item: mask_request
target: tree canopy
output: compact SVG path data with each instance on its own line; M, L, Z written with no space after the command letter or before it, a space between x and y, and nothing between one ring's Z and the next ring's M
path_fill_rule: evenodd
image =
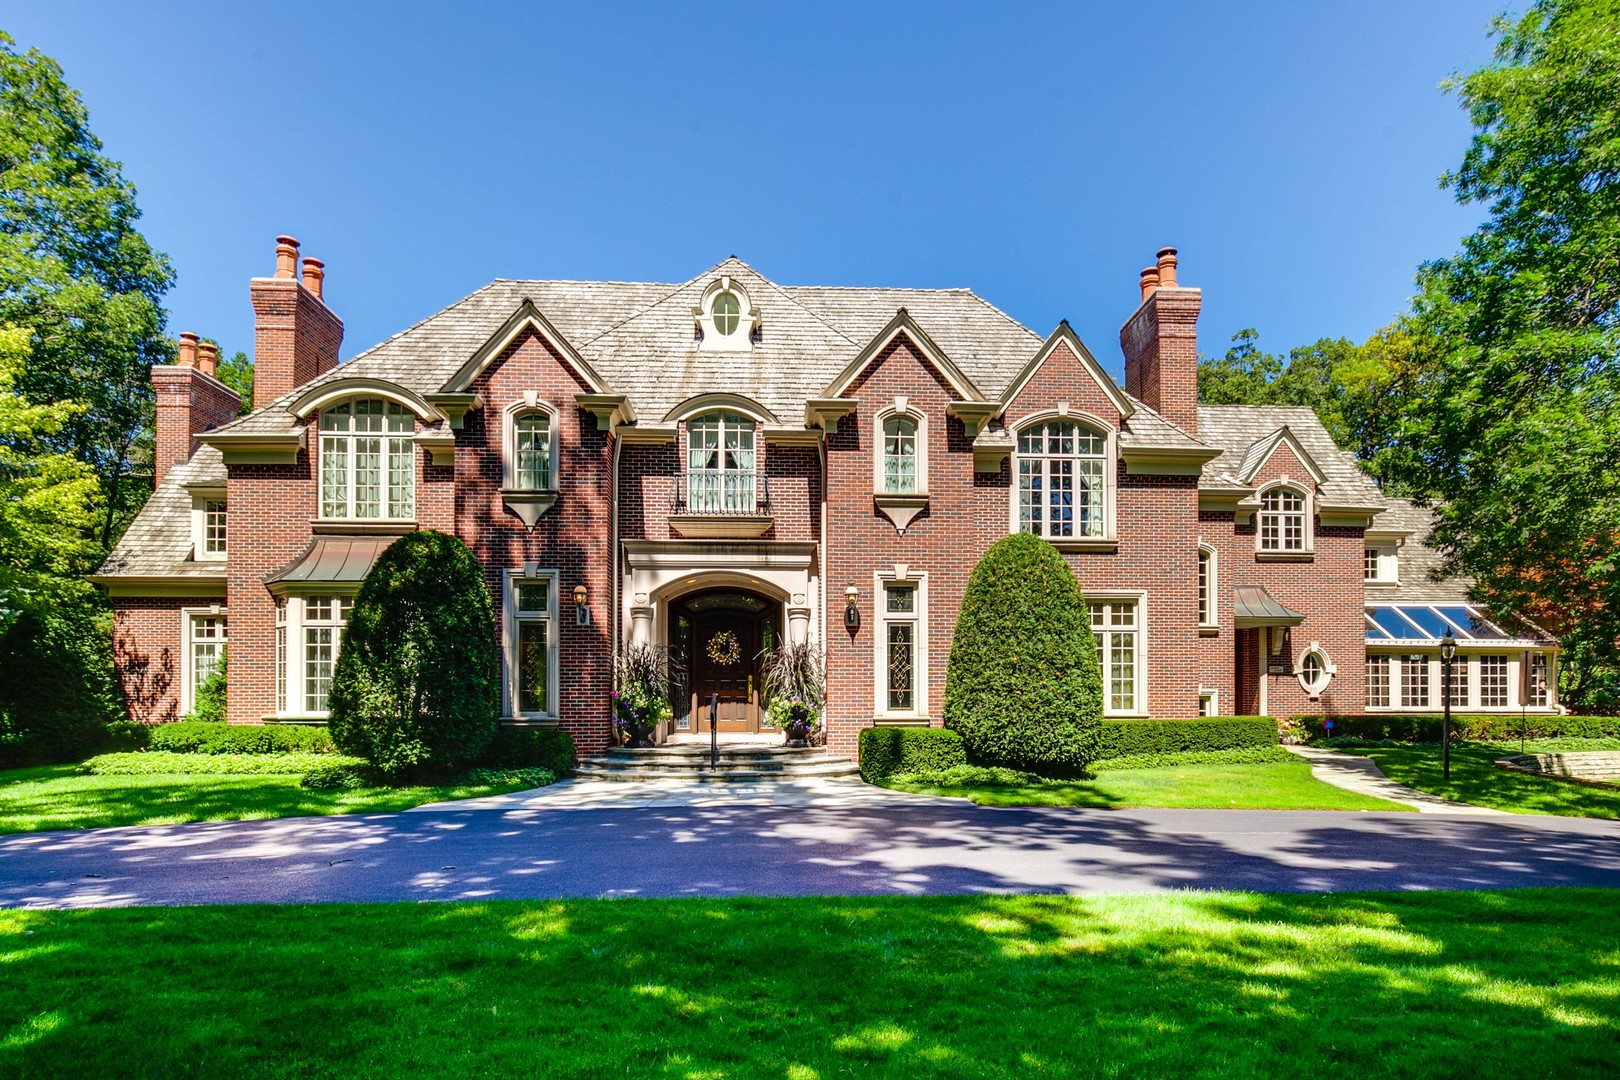
M89 128L87 111L78 94L65 81L59 64L34 49L19 52L12 38L0 31L0 323L25 328L31 353L15 384L32 403L78 400L83 405L49 437L52 448L68 452L95 471L102 490L94 538L105 551L151 488L130 474L149 469L153 400L147 369L172 357L160 301L174 279L169 264L138 231L135 190Z

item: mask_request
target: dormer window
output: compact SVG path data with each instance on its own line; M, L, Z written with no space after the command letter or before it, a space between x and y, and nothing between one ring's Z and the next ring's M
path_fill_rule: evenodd
M740 314L740 304L735 294L728 290L720 292L715 298L711 310L714 327L721 336L728 336L736 332Z
M1258 519L1258 544L1260 552L1302 554L1309 551L1309 527L1306 494L1289 487L1281 486L1266 491L1261 498Z
M333 405L319 414L321 516L328 519L371 520L410 520L414 515L415 453L413 439L415 418L411 411L394 402L375 398L361 398Z
M728 276L723 276L710 283L693 313L698 350L706 352L745 352L751 349L760 324L760 316L740 282Z

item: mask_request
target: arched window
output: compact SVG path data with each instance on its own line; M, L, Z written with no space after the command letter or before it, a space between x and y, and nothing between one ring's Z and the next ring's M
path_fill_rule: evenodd
M536 410L520 412L513 418L512 471L512 488L521 491L542 491L552 489L551 419L548 413Z
M1107 440L1104 434L1076 422L1061 420L1036 424L1022 430L1018 437L1019 529L1054 540L1105 538L1107 518L1106 495Z
M360 398L336 404L322 411L319 418L321 510L323 518L362 520L410 520L414 515L415 456L413 440L414 416L405 406L378 398Z
M915 419L907 415L893 415L883 422L883 477L882 494L913 494L919 490L918 447L918 426Z
M1259 516L1258 535L1259 550L1266 552L1306 552L1308 548L1306 498L1303 493L1288 487L1276 487L1262 494Z
M687 420L687 508L689 513L754 513L756 509L755 492L755 425L753 420L733 412L711 412Z

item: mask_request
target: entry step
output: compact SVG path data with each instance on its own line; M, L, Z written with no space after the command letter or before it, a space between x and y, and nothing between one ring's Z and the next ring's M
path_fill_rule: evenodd
M575 776L626 781L688 779L707 782L854 777L860 772L855 762L828 754L824 749L777 746L721 745L717 764L713 764L709 747L687 745L636 749L613 748L600 756L581 760L574 770Z

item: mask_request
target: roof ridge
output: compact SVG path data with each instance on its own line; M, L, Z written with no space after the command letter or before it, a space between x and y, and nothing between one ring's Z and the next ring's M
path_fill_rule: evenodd
M753 267L731 255L687 280L672 286L660 296L617 322L613 323L591 338L576 344L576 348L582 350L587 346L601 340L610 334L665 302L706 275L712 274L728 262L735 261L753 271ZM625 284L654 284L661 285L665 283L621 283Z

